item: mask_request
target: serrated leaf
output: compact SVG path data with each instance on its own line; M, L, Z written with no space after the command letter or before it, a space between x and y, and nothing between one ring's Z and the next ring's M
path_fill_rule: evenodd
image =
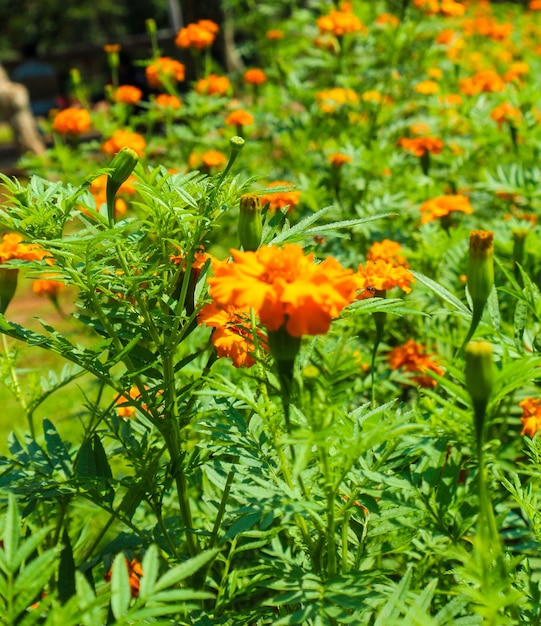
M156 544L151 544L145 554L141 566L142 567L143 575L140 580L139 598L144 599L153 593L155 584L159 573L159 553Z
M444 287L428 277L420 273L410 270L413 275L419 282L423 284L451 306L456 311L470 318L472 314L470 310L455 296Z
M115 558L112 566L111 583L111 609L115 618L119 620L128 613L131 599L131 589L129 579L128 569L125 554L119 553Z
M189 577L200 569L215 557L219 552L218 548L211 550L207 550L183 563L171 569L158 580L154 587L154 592L163 590Z

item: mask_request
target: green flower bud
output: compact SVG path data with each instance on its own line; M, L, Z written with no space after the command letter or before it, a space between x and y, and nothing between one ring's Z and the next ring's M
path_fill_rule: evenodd
M493 232L479 230L470 232L469 249L469 254L467 274L467 283L468 291L472 300L474 318L477 314L480 317L487 300L492 290L494 283L493 242Z
M157 32L157 26L155 20L151 18L145 20L146 29L149 36L154 36Z
M482 438L483 432L486 408L493 388L493 369L492 346L489 342L483 341L477 341L468 343L465 350L465 369L466 387L471 398L475 416L475 424L477 436Z
M108 177L106 191L107 205L109 222L112 226L114 222L114 207L116 195L120 187L128 178L137 164L139 158L136 152L132 149L128 147L124 147L115 155L110 165L110 170Z
M3 316L16 291L19 270L15 268L11 269L7 268L0 268L0 312Z
M262 233L261 202L258 196L251 194L245 194L240 199L240 210L238 227L238 231L240 244L245 251L254 251L258 249L261 243Z

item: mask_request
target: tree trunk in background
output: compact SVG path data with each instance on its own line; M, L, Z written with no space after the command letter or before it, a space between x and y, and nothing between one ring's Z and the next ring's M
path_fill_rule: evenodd
M29 151L35 154L41 154L46 150L45 145L38 132L34 118L30 108L30 102L27 89L23 85L11 82L7 74L0 64L0 116L8 122L13 130L17 147L21 154Z

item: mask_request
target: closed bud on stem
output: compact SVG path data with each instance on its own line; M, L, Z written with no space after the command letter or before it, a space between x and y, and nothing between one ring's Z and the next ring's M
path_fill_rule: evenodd
M114 221L114 208L116 195L120 187L128 178L137 164L139 158L136 152L132 149L128 147L123 147L114 157L110 165L110 170L107 181L106 194L109 224L112 225Z
M151 18L147 19L146 19L145 23L147 32L151 37L157 34L157 26L155 20Z
M478 310L482 311L491 292L494 284L493 240L493 232L478 230L470 232L469 247L469 253L467 275L467 287L472 300L474 315Z
M238 228L239 241L244 251L254 251L258 249L261 243L262 231L261 203L259 197L253 194L247 194L240 197L240 210Z
M466 387L471 399L475 417L475 425L478 441L482 441L484 433L485 412L493 387L493 357L492 346L489 342L483 341L476 341L467 343L465 351L465 371Z

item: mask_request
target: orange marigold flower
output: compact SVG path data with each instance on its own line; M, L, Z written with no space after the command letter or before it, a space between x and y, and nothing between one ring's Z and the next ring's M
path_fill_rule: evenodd
M443 140L436 138L425 136L426 137L408 138L403 138L399 139L398 144L402 148L418 157L420 157L427 153L438 154L442 151L444 144Z
M239 109L231 112L224 121L228 125L237 126L241 126L250 125L254 123L254 118L251 113L243 109Z
M131 591L132 598L138 597L140 588L140 579L143 575L143 571L140 563L135 558L129 561L125 558L126 567L128 571L129 582ZM111 578L112 572L110 569L109 572L105 575L105 579L108 583Z
M205 167L210 168L219 167L224 165L227 163L227 159L225 155L219 151L213 150L209 150L200 155L201 161Z
M35 279L32 284L32 290L36 295L41 296L47 296L52 298L56 298L59 292L65 288L65 286L62 282L52 279Z
M255 348L251 325L250 308L242 310L231 307L220 308L213 302L204 305L198 316L198 323L214 328L212 335L212 342L216 350L218 357L227 357L231 358L234 366L238 368L243 367L250 367L256 363L254 356Z
M413 275L407 268L392 261L379 258L374 260L367 260L364 266L361 263L355 276L357 285L357 289L361 291L357 298L364 299L372 297L378 292L384 292L397 287L406 293L411 293L411 285L414 281Z
M402 248L399 243L385 238L382 242L374 242L371 246L367 255L367 260L371 261L375 261L379 259L385 260L404 267L407 268L408 266L406 259L402 254Z
M455 38L456 34L455 30L449 29L444 29L437 35L435 39L436 43L443 45L448 45Z
M195 91L200 94L205 95L216 95L225 96L229 90L231 86L229 79L225 76L219 76L215 74L209 74L208 78L203 78L198 81L195 86Z
M92 123L90 113L85 109L74 107L69 107L57 113L53 120L52 126L54 131L62 135L79 135L89 130Z
M532 437L537 433L541 426L541 400L537 398L526 398L518 404L523 408L523 413L521 420L523 427L521 434Z
M466 77L459 80L459 87L461 92L466 95L476 95L480 93L500 92L505 90L505 83L501 76L499 76L494 70L483 70L470 77Z
M168 108L176 110L180 109L182 105L181 99L176 96L167 94L160 94L156 96L154 101L156 105L162 108Z
M202 50L212 45L219 30L219 26L215 23L209 20L201 20L196 23L189 24L179 30L175 39L175 46L182 48L190 48Z
M284 35L283 31L282 31L278 29L271 29L266 32L266 38L271 41L275 41L278 40L283 39Z
M264 84L267 80L267 76L265 72L261 69L257 68L253 68L245 71L243 77L244 81L249 84L255 85L259 85Z
M328 160L331 165L336 168L339 168L353 160L353 157L339 152L329 155Z
M137 386L133 385L130 389L127 395L119 395L115 401L117 414L120 417L127 418L131 418L135 416L136 412L136 408L133 404L129 404L130 400L137 400L142 396ZM146 405L142 405L142 408L146 409Z
M446 195L437 197L424 202L419 209L422 214L421 221L422 224L447 216L453 212L461 212L467 214L473 213L473 209L470 204L468 198L462 195Z
M146 141L142 135L119 129L109 139L102 143L101 150L110 155L115 155L121 148L126 147L132 148L139 156L142 156L146 147Z
M521 61L517 61L512 63L508 71L504 74L503 79L507 82L511 82L528 74L530 69L528 63Z
M339 37L349 33L361 32L365 30L363 23L349 10L344 10L344 6L341 10L332 9L330 13L317 19L317 25L321 34L329 33Z
M288 212L290 212L299 204L300 198L300 191L289 190L272 192L261 195L260 201L263 206L269 202L269 211L275 211L284 209L288 207ZM268 187L292 187L291 183L287 181L276 181L268 185Z
M393 27L397 27L400 21L398 17L392 14L388 13L383 13L378 16L375 21L375 24L379 26L384 26L389 25Z
M129 85L120 85L113 93L113 100L118 103L123 103L130 104L134 105L139 103L143 96L142 90L135 86Z
M418 83L414 86L414 91L426 95L434 94L438 93L439 89L438 83L432 80L426 80Z
M327 90L316 93L316 100L321 110L326 113L332 113L340 107L346 105L356 105L359 101L359 97L357 93L351 89L337 87L332 89Z
M515 121L522 116L521 110L517 108L512 106L509 102L504 102L493 109L490 116L493 120L497 122L500 129L505 122L511 124Z
M462 97L458 94L447 94L439 97L439 102L444 105L453 106L457 106L461 105L463 101Z
M216 304L223 307L253 308L268 331L275 331L284 327L288 334L294 337L323 334L329 331L331 321L355 298L355 282L352 271L342 267L334 258L330 257L318 264L314 263L314 254L306 255L300 245L288 244L281 248L264 245L254 252L231 251L233 262L213 262L214 277L209 279L210 294Z
M437 385L437 381L430 377L427 372L431 371L441 376L444 372L442 368L433 361L430 355L426 354L422 345L410 339L403 345L393 348L389 353L387 357L388 362L391 369L395 370L403 368L406 372L417 373L422 375L412 377L413 381L422 387L433 387Z
M96 209L99 211L100 207L106 203L106 191L108 176L104 174L92 180L90 184L89 190L93 197ZM127 212L127 206L125 201L123 198L119 197L121 194L130 196L136 193L133 183L136 179L131 175L120 187L115 200L115 216L119 217Z
M145 69L146 78L149 85L154 88L162 87L165 81L173 84L184 81L185 77L185 66L178 61L169 57L159 57L149 65Z
M454 0L441 0L441 4L440 9L441 14L445 16L460 16L464 15L466 8L463 4Z
M541 11L541 0L530 0L528 7L530 10L535 11Z
M46 250L45 250L37 244L27 244L23 243L23 237L17 233L7 233L3 235L0 245L0 263L5 263L11 260L39 261L49 256ZM47 262L52 261L50 256Z

